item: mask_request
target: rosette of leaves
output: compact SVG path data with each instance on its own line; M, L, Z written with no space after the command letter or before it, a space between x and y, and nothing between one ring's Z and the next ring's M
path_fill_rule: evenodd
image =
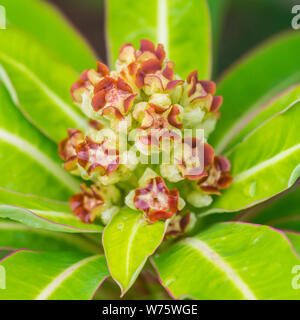
M211 30L217 30L214 19L211 27L211 14L218 12L215 4L210 6L204 0L143 2L110 0L106 3L109 68L100 63L94 68L99 60L84 41L55 9L41 1L2 0L7 12L8 28L1 31L0 66L0 153L2 170L0 183L0 265L6 269L6 290L0 290L0 299L85 299L110 297L114 282L120 286L122 297L161 299L160 284L164 287L172 298L213 299L300 299L294 266L299 265L299 220L297 180L299 176L300 142L300 74L297 60L300 52L300 35L294 31L279 35L262 45L232 67L217 83L217 93L210 79L212 64L212 47ZM208 135L201 140L209 160L205 175L198 169L195 179L191 179L190 167L141 164L134 153L122 154L103 133L103 128L121 131L124 126L132 129L132 144L142 153L149 157L145 136L154 123L164 123L163 128L179 136L183 127L204 128ZM159 190L161 203L148 206ZM115 160L124 156L131 160L129 166ZM193 149L194 136L183 142ZM198 77L191 71L198 69Z

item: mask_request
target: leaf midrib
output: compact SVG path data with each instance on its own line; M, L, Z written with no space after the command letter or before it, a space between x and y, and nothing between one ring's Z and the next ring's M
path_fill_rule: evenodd
M27 75L31 80L37 84L41 89L56 105L60 107L60 109L76 123L79 128L85 128L86 125L84 117L80 117L80 115L72 109L72 107L65 102L54 92L39 78L33 73L24 65L18 62L14 59L10 57L3 53L0 53L0 57L8 63L19 70Z
M209 261L213 264L225 274L228 275L227 276L233 284L235 288L241 292L245 299L252 300L257 300L257 298L248 285L232 267L229 263L225 261L222 257L207 244L201 240L197 238L187 238L181 242L185 244L194 249Z
M168 24L168 0L157 0L157 43L161 43L164 45L166 53L169 54L169 45Z
M79 188L79 184L76 179L72 177L67 173L56 163L46 155L43 153L33 145L27 141L18 136L7 131L3 129L0 129L0 140L13 146L17 148L20 152L25 153L42 166L50 173L59 181L68 188L71 192L78 192Z
M88 257L72 265L57 276L55 277L53 281L46 286L43 290L34 300L45 300L51 296L58 289L62 283L68 279L74 273L80 268L91 261L95 260L100 257L100 255L96 255L94 256Z
M131 233L129 239L128 238L128 243L126 259L126 278L129 284L131 280L132 279L129 279L130 270L129 272L130 265L131 255L130 255L134 240L135 237L140 227L139 219L136 219L132 229L131 228Z
M231 125L225 132L222 137L223 137L216 145L215 149L218 154L223 152L229 144L241 131L241 130L263 110L265 105L262 104L269 98L272 99L273 93L282 91L279 88L284 88L286 83L292 83L294 78L297 79L299 78L300 72L298 71L292 75L276 86L276 87L271 89L256 102L248 107L247 111L233 123Z
M297 144L292 147L281 152L277 154L273 157L262 162L254 166L249 169L242 172L234 177L234 183L237 183L247 179L249 177L269 166L270 166L282 160L288 156L289 156L300 149L300 144Z
M0 209L3 208L15 209L20 210L26 212L27 216L29 214L34 216L35 217L52 225L55 225L64 228L68 230L77 230L81 232L89 233L90 232L97 233L102 232L98 229L100 228L102 231L102 226L97 224L91 225L96 227L92 229L89 228L85 229L84 228L70 225L50 220L55 216L53 215L47 215L48 211L42 211L45 212L44 217L41 210L39 215L34 208L33 210L25 208L21 206L17 206L4 204L0 204ZM80 220L71 214L54 212L57 214L58 213L57 217L65 217L67 218L73 222L80 222ZM24 222L20 219L16 219L12 218L12 220L20 221ZM6 218L10 218L9 216L5 216ZM56 230L50 229L48 230L52 231ZM1 215L1 209L0 211L0 217ZM77 219L73 221L72 221L73 219Z
M0 230L9 231L25 231L32 232L32 231L36 234L53 238L59 240L65 241L67 243L75 246L79 249L83 249L88 252L95 253L99 253L100 248L93 243L72 234L66 234L61 232L59 233L55 233L50 231L37 229L33 229L29 227L22 224L12 222L8 223L4 222L0 222ZM16 249L18 248L14 248L14 250Z

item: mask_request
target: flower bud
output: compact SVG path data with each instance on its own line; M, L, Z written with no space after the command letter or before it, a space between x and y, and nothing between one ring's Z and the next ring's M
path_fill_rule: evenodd
M229 161L226 157L222 156L215 156L213 162L209 168L206 176L197 183L202 191L209 194L221 195L220 189L228 188L232 181L232 177L230 175L231 165Z
M95 185L91 185L91 187L87 187L85 184L81 184L81 192L71 197L70 202L70 206L72 210L80 219L82 221L86 223L90 223L94 221L97 217L101 217L106 223L108 219L108 211L110 216L119 208L113 207L112 204L118 202L120 195L118 190L114 187L104 188L100 188Z
M179 102L184 108L183 122L186 125L193 128L201 128L205 129L206 138L213 130L216 122L219 116L219 112L218 111L221 106L223 101L222 97L218 96L214 96L216 90L216 86L214 82L210 81L198 81L198 72L193 70L188 76L185 82L182 95Z
M181 145L177 145L175 150L174 159L175 163L173 165L167 164L166 165L162 164L160 168L160 171L163 177L167 178L170 182L177 182L184 179L195 180L202 179L208 175L207 170L213 162L214 156L214 151L212 147L206 143L201 140L194 137L183 138Z
M168 225L167 229L166 234L167 237L174 236L172 237L182 235L186 232L191 230L194 226L196 221L196 217L194 213L188 212L185 214L181 214L179 211L170 222Z
M152 222L163 219L170 219L178 210L182 210L185 205L184 200L179 197L179 191L176 189L169 190L165 183L165 181L160 177L152 170L148 168L143 175L139 181L140 188L138 188L130 192L126 198L126 204L130 207L142 211L147 218Z

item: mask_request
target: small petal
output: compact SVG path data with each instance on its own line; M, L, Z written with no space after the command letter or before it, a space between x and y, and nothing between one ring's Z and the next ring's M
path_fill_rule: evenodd
M109 75L110 72L107 66L104 64L100 62L97 62L97 72L103 76L105 76Z
M155 51L155 46L153 42L146 39L142 39L140 42L140 51L142 52L149 51L154 53Z
M182 123L178 121L178 114L179 116L181 112L177 105L173 105L168 115L168 120L171 125L179 129L182 129L183 125Z
M223 102L223 97L221 96L216 96L214 97L213 98L212 104L210 110L212 112L217 112L220 108Z
M119 59L121 62L128 63L133 62L136 58L135 51L134 47L130 44L125 44L121 47L119 55Z

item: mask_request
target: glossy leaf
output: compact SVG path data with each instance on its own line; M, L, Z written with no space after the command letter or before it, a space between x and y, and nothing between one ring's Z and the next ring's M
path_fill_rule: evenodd
M150 0L142 1L126 0L122 1L114 0L107 0L107 26L108 48L111 65L114 66L116 60L121 46L125 43L131 43L138 48L140 39L148 39L156 43L163 43L167 51L168 58L176 63L175 71L181 76L186 77L192 70L199 69L199 78L208 79L211 73L211 31L209 11L205 0L190 0L192 1L176 0L171 1L165 0L158 0L154 1Z
M254 208L244 213L246 214L241 215L240 220L243 221L269 225L278 229L300 231L300 209L299 205L300 193L300 188L298 187L287 194L286 192L273 202L265 204L259 209Z
M292 244L294 249L299 256L300 256L300 234L298 233L292 232L288 231L290 232L285 232L285 234L288 238Z
M11 253L11 249L10 251L9 248L8 249L0 250L0 259L3 259L4 258Z
M85 237L76 235L52 232L30 228L18 223L10 222L4 220L0 222L0 251L5 249L13 251L17 249L24 249L42 251L78 251L88 253L101 253L100 244L100 235L98 245L92 241L88 241Z
M79 72L85 69L94 67L96 59L95 55L82 37L77 33L72 25L63 17L61 13L48 3L46 1L30 0L1 0L1 4L6 8L7 16L7 27L15 26L33 35L41 42L54 51L66 63L70 65Z
M80 253L60 252L62 253L44 253L32 251L22 250L14 253L4 258L0 263L6 270L6 290L0 290L0 300L84 300L91 299L94 293L108 275L108 272L105 261L105 257L101 255L88 256L84 254Z
M8 93L0 81L0 100L1 104L0 113L0 164L1 172L0 187L8 189L12 191L33 194L43 197L51 198L59 200L67 200L75 192L79 189L79 184L76 179L66 172L62 167L62 161L58 158L57 146L46 138L26 120L12 102Z
M66 172L61 165L62 161L58 158L56 145L45 137L24 118L18 109L14 106L4 85L0 81L0 99L1 103L0 114L0 166L1 170L0 191L0 217L6 217L23 223L32 227L41 228L49 230L69 232L99 232L104 228L100 225L88 225L83 223L70 211L69 204L64 202L58 202L62 200L68 201L69 197L79 190L79 185L78 181Z
M153 254L153 253L163 240L165 229L165 223L159 221L151 225L147 223L140 212L128 208L124 208L113 217L111 221L104 230L103 235L103 245L107 262L111 275L119 285L122 291L122 295L124 295L134 282L142 269L148 257Z
M299 119L300 115L300 101L265 122L250 134L227 155L231 161L232 167L232 173L234 180L230 187L225 191L221 197L216 198L212 205L204 213L231 211L237 211L254 205L268 199L290 187L296 180L300 173L298 169L300 154L300 143L299 128L295 119Z
M59 141L65 137L67 128L84 128L86 124L86 120L72 101L70 94L70 88L73 82L77 80L78 75L69 67L58 60L49 50L38 43L34 38L20 30L12 28L0 33L0 40L1 44L0 51L0 78L8 88L15 103L26 117L40 130L56 142Z
M228 151L227 147L231 141L240 131L245 125L259 113L261 108L273 97L294 84L300 81L300 75L298 62L298 58L300 54L300 37L298 33L292 32L277 37L265 43L257 49L249 54L228 71L225 74L218 85L218 94L224 96L224 102L221 109L221 118L214 133L210 136L210 143L216 147L217 153L221 153L224 149Z
M229 1L227 0L207 0L207 2L209 9L211 17L213 36L213 42L218 41L222 30L221 26L222 26L223 19L227 9Z
M207 1L209 8L211 18L212 30L212 35L214 59L213 58L214 66L215 68L218 64L218 56L220 37L221 36L224 19L228 7L229 1L227 0L207 0ZM214 69L214 74L216 71L214 67Z
M299 101L300 101L300 83L288 89L281 93L277 96L272 98L267 104L260 108L260 112L244 126L242 130L233 138L227 149L230 150L230 147L234 146L240 142L249 134L258 127L265 121L270 118L277 113L282 111L292 105Z
M154 265L157 269L162 282L171 295L177 298L191 297L197 299L214 299L218 300L229 299L269 299L273 300L280 299L300 299L300 291L293 289L291 283L292 269L295 265L299 265L300 259L295 254L284 234L265 226L260 226L238 223L224 223L215 225L192 238L185 238L158 255L153 260Z
M87 224L80 221L70 210L69 204L48 199L41 198L31 195L16 193L0 188L0 218L6 218L20 222L30 227L44 229L53 231L77 233L80 232L100 232L104 229L102 225L94 224Z

